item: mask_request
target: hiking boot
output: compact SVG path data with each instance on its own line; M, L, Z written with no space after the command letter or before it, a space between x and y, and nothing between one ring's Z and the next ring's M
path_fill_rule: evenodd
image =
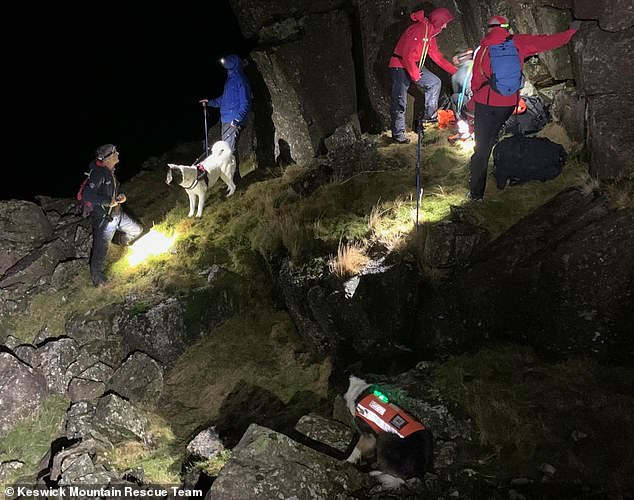
M95 287L101 287L106 285L107 281L106 277L102 274L101 275L97 275L92 277L92 280Z
M470 192L469 191L465 197L465 201L468 202L482 202L484 201L482 196L477 197L475 196Z
M402 137L400 138L392 138L393 142L397 143L398 144L406 144L410 143L410 139L406 137Z

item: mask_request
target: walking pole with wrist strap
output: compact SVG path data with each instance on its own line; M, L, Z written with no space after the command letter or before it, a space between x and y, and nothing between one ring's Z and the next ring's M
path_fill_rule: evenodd
M419 221L419 214L420 206L422 199L423 191L421 179L421 146L423 133L423 129L422 118L419 117L417 121L417 130L418 134L417 151L416 174L416 222L415 220L416 227L416 231L418 231Z
M416 219L415 223L416 227L416 231L418 231L420 205L423 193L421 179L421 145L423 133L423 128L422 119L420 116L417 121L417 135L418 133L417 150L416 177ZM419 71L422 71L429 47L429 37L428 39L429 26L427 22L425 25L425 35L423 39L423 46L420 59L418 65Z
M205 148L204 155L205 159L207 157L209 152L208 141L208 136L207 115L207 103L203 102L204 122L204 131L205 129L204 138L204 142Z

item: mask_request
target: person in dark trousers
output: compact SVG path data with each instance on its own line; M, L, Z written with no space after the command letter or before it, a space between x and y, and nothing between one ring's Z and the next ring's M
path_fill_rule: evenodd
M502 43L511 36L509 21L504 16L493 16L488 21L488 33L482 40L474 58L471 83L473 96L467 107L475 112L474 132L475 136L474 152L470 161L470 172L468 200L482 201L485 190L489 157L502 127L519 104L520 94L519 89L515 94L504 96L493 90L488 82L491 75L491 64L488 47ZM519 34L512 37L519 54L520 65L522 68L527 57L563 46L568 43L580 26L580 21L573 21L568 30L550 35L535 35Z
M96 151L96 158L90 164L90 174L82 193L83 199L91 203L93 207L90 217L93 233L93 244L90 259L90 269L92 281L96 287L107 283L105 275L105 262L109 246L117 233L116 243L123 245L128 245L140 236L143 231L143 226L127 215L124 211L122 205L126 200L126 195L119 192L119 183L115 175L115 168L119 160L119 154L115 146L110 143L99 147Z
M392 140L402 145L411 141L405 136L405 114L407 103L407 91L412 82L425 92L425 109L422 121L427 122L436 122L439 97L442 83L440 79L424 66L427 55L439 66L453 76L457 69L442 55L437 45L436 38L453 18L452 12L445 8L437 8L432 11L427 19L422 10L413 13L409 16L414 22L401 36L395 47L389 62L391 81L391 100L390 111Z
M212 99L203 99L198 101L210 107L220 108L221 130L221 139L229 144L234 154L241 129L246 125L252 102L250 85L243 71L243 62L240 57L234 54L228 54L219 61L227 71L227 76L222 95ZM240 179L239 168L236 168L234 181Z

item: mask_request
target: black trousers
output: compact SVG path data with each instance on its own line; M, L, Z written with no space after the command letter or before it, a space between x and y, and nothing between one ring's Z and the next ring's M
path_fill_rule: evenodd
M470 163L470 173L469 186L472 199L478 199L483 197L485 192L489 157L502 127L511 115L516 106L505 106L503 107L487 105L475 102L475 119L474 128L475 142L474 153L471 158Z
M137 222L126 214L123 210L118 209L109 217L104 217L103 212L91 214L91 221L93 232L93 243L90 261L90 267L91 277L95 286L106 281L105 274L105 263L109 245L117 233L116 243L124 246L129 244L141 235L143 231L142 225Z

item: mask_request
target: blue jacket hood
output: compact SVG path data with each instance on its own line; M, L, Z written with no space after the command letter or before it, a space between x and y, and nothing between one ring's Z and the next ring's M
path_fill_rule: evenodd
M242 67L242 62L240 57L234 54L229 54L224 57L223 67L229 71L227 72L240 71Z

